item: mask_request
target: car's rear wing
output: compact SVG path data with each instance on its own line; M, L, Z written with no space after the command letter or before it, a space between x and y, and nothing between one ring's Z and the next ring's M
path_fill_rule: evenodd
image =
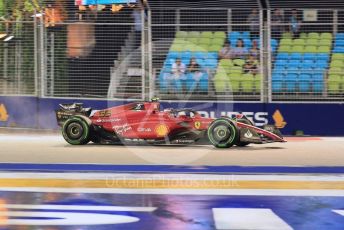
M83 108L83 104L81 103L72 103L68 104L59 104L60 108L54 112L56 112L56 114L57 122L59 126L63 126L64 122L72 116L79 115L81 115L89 117L91 113L92 109L90 108Z

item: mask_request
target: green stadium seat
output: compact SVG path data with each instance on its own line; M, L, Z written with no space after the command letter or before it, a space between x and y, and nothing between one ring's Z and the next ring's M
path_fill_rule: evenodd
M173 44L170 49L170 51L173 51L180 52L184 50L184 46L179 44Z
M332 40L333 37L331 33L325 32L326 33L321 33L320 35L320 39L328 40Z
M318 46L318 42L320 42L316 39L307 39L306 41L306 45L309 46Z
M344 60L344 53L334 53L332 56L332 60Z
M216 38L221 38L225 39L226 37L226 33L221 31L216 31L215 33L214 31L213 37Z
M338 75L342 74L342 68L338 67L333 67L329 69L329 73L330 77L332 75Z
M236 80L237 81L232 81L230 82L230 86L232 90L232 92L240 92L240 81Z
M306 53L316 53L318 51L316 46L305 46L304 51Z
M201 37L204 38L213 38L213 32L209 31L205 31L201 33Z
M177 31L175 37L178 38L186 38L188 36L188 32L184 31Z
M230 74L234 74L241 75L242 71L242 67L238 66L234 66L230 68L229 71Z
M332 40L323 39L319 40L319 41L318 45L321 46L329 46L329 48L332 44Z
M231 59L222 59L219 61L219 65L223 67L230 67L234 66L234 64Z
M254 87L256 92L259 93L261 89L261 85L262 77L260 74L258 74L254 76Z
M318 49L318 53L330 53L331 48L328 46L319 46Z
M188 37L193 38L199 38L200 36L200 32L196 31L191 31L188 33Z
M330 64L331 69L333 67L340 67L340 68L344 67L344 62L341 60L332 60L332 62Z
M208 48L208 51L211 52L218 52L222 49L222 45L218 45L214 44L212 46L211 44Z
M283 46L285 45L289 46L293 44L293 40L289 38L284 38L280 40L280 45Z
M296 53L303 53L304 51L304 46L298 45L294 46L291 47L291 52Z
M303 46L305 45L305 40L303 39L294 39L293 41L293 45L296 46L298 45Z
M207 45L211 44L211 39L209 38L202 38L198 40L198 44L207 44Z
M290 38L290 40L293 36L292 33L288 32L284 32L282 35L282 39L285 38Z
M340 84L337 82L329 81L328 84L328 93L331 94L335 94L340 92L341 90L341 84Z
M240 81L242 79L242 75L241 71L239 72L232 72L228 75L228 79L231 81Z
M282 53L286 53L291 52L291 47L286 45L281 46L283 45L281 45L278 50L278 52Z
M229 81L227 79L223 78L214 78L214 85L216 92L220 92L218 93L224 92L226 91L226 87L229 83Z
M241 83L242 87L242 91L245 92L252 92L254 87L254 78L252 74L243 74L242 77L242 81Z
M219 45L223 46L225 39L223 38L215 38L211 40L211 44L215 45Z
M301 33L300 34L300 38L305 39L309 38L308 37L307 33L303 32Z
M189 42L194 44L198 44L199 40L199 38L195 37L190 37L186 40Z
M319 33L315 32L312 32L308 33L308 38L311 39L319 39L320 37Z

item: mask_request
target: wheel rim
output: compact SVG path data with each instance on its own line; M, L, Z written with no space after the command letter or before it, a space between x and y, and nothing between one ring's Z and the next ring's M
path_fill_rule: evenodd
M83 134L84 129L83 128L81 124L74 122L70 124L69 124L67 128L67 133L69 138L75 140L79 139Z
M219 143L220 143L227 140L230 136L231 135L231 131L229 130L227 126L223 125L222 125L215 127L213 131L213 136L215 140Z

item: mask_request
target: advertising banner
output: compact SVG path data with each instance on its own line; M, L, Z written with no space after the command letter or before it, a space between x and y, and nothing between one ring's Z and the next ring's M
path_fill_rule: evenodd
M273 124L280 128L284 135L291 135L298 131L303 131L305 135L344 136L344 123L342 119L344 116L344 105L340 104L291 104L269 103L242 103L204 102L184 102L161 102L161 109L174 108L192 108L198 111L202 116L214 118L224 116L232 116L239 113L244 114L258 126L262 126L266 124ZM76 102L83 103L85 107L90 107L96 110L99 110L129 102L121 101L91 100L63 99L50 99L31 97L0 97L0 126L5 127L37 128L42 129L58 129L56 119L55 110L59 108L59 103L71 103Z

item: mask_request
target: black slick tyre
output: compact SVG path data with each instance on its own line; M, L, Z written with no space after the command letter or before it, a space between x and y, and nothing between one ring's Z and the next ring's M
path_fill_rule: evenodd
M239 134L237 128L235 124L232 120L224 118L221 118L214 120L209 127L207 133L210 141L215 147L220 148L229 148L233 146L233 145L237 143Z
M85 120L80 117L70 117L64 124L62 128L62 134L64 138L69 144L74 145L83 145L87 144L90 140L90 126Z

